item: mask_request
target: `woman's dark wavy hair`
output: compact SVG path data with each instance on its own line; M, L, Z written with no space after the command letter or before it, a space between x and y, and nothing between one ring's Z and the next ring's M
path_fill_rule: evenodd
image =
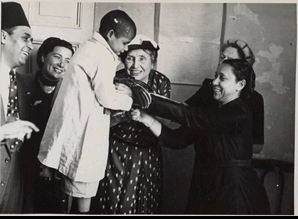
M74 51L71 43L68 42L59 38L54 37L50 37L46 39L39 48L37 54L37 59L36 57L37 64L40 69L42 69L44 64L42 61L41 57L44 56L44 57L48 55L47 54L53 51L55 47L60 46L60 47L64 47L70 50L71 50L73 56L74 52Z
M237 82L243 80L247 81L246 82L245 86L242 90L240 96L240 97L244 99L249 99L255 87L255 73L251 65L248 61L239 59L227 59L229 60L225 60L221 63L224 63L229 65L233 68L233 72L236 78Z

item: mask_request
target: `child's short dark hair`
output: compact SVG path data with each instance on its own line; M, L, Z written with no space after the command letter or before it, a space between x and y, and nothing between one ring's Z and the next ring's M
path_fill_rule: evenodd
M108 12L101 20L99 29L99 33L107 40L107 34L110 30L114 30L116 37L127 37L134 38L136 34L136 26L134 22L129 16L128 14L121 10L115 10Z

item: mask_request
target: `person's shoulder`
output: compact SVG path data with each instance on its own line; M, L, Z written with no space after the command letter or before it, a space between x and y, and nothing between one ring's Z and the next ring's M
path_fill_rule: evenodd
M92 38L83 43L79 48L79 50L75 53L79 52L79 51L88 53L91 56L97 56L102 54L103 53L108 53L110 52L107 46L108 45L105 45L101 42ZM96 54L95 52L96 50Z
M117 70L115 76L117 78L124 78L129 77L126 72L124 68L123 69Z
M226 107L223 107L224 109L230 113L234 114L236 116L241 115L245 115L243 114L249 115L250 113L250 112L249 108L247 104L243 99L239 97L239 98L236 99L224 105Z
M262 94L255 90L254 90L252 94L252 97L258 99L263 99L263 98Z
M264 100L263 97L258 91L254 90L251 95L249 99L245 102L249 105L251 106L249 107L257 107L255 106L259 104L263 105L264 104Z
M27 91L31 91L35 90L36 85L35 84L35 79L36 73L24 73L16 72L16 78L18 86L18 89L23 89Z
M33 77L34 78L36 74L37 73L22 73L18 71L16 71L16 74L20 76L20 77L29 78Z
M31 82L33 82L35 78L36 74L34 73L24 73L16 72L17 78L18 81Z
M150 73L152 76L152 77L159 78L164 81L170 82L170 79L164 74L154 69L152 69Z
M121 69L116 71L116 74L121 74L119 75L125 74L125 69L123 68Z
M86 43L81 46L80 47L76 52L72 58L72 62L80 65L85 67L83 68L89 68L89 69L97 65L100 65L113 62L114 58L112 54L108 49L108 48L98 42L88 41Z

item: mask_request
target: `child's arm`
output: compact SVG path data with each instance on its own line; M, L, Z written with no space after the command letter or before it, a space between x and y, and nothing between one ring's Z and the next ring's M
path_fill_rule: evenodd
M115 75L115 71L111 68L109 66L107 62L104 66L99 66L95 75L93 82L96 97L98 102L104 107L109 109L118 110L123 110L127 111L130 110L133 102L132 98L126 94L121 93L117 91L114 84L113 85L113 80Z

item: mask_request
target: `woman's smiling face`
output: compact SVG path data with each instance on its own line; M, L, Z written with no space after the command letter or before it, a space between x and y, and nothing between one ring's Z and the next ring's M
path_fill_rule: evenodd
M149 75L150 72L153 67L152 59L151 56L142 49L137 49L129 51L124 62L125 68L128 74L134 77L135 79L140 80L146 83L147 83Z
M51 80L55 80L63 78L64 75L66 71L68 65L72 56L72 51L69 49L65 47L60 46L56 46L53 50L53 51L48 53L45 57L41 57L44 63L42 73L44 77Z
M219 101L222 105L227 103L239 97L240 95L240 91L241 91L243 87L241 83L242 82L237 82L236 77L233 72L233 68L229 65L224 63L219 65L215 74L215 77L212 83L213 85L213 90L214 92L213 97L214 99Z

